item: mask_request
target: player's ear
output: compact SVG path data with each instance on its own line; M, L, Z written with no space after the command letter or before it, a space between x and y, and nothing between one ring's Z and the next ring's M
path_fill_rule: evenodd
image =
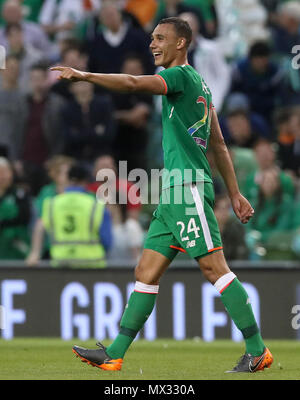
M177 49L181 49L185 47L186 47L186 39L182 37L181 36L178 40L177 45Z

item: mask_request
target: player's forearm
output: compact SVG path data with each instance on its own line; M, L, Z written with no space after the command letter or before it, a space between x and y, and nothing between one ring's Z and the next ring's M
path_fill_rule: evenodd
M136 86L136 80L135 76L124 74L109 74L95 73L85 72L85 80L89 82L110 90L124 92L131 92L135 90Z
M111 74L93 73L80 71L70 67L56 66L49 69L52 71L59 71L60 73L57 79L64 79L72 81L86 81L103 87L110 90L121 92L138 92L161 95L166 93L165 83L156 75L145 75L137 76L125 74Z
M225 183L228 193L231 198L235 195L239 193L239 189L234 169L233 164L228 150L225 144L221 144L214 149L214 155L215 161L217 168L221 175Z
M213 111L211 126L211 132L210 145L214 155L216 165L225 183L228 193L231 198L239 193L239 189L233 165L231 158L223 137L216 112Z

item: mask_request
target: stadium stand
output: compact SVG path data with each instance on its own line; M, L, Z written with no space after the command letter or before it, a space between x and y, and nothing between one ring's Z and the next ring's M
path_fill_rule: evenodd
M133 74L154 73L154 67L148 47L152 29L161 17L181 14L190 20L194 30L194 40L190 53L190 62L206 79L213 93L225 140L230 150L242 190L256 210L255 218L246 226L235 226L219 177L213 171L216 194L220 195L216 208L227 242L233 240L231 235L242 238L239 250L228 245L228 257L237 260L300 260L299 217L300 177L300 63L298 46L300 42L300 5L299 1L261 0L209 0L166 0L132 1L84 0L74 9L74 1L34 0L1 0L0 43L6 50L6 69L0 69L0 160L6 160L0 168L14 171L14 178L7 187L0 187L0 259L13 258L31 262L29 235L38 236L40 231L36 225L36 217L41 215L43 198L54 196L62 190L56 178L59 174L48 173L51 160L61 160L68 168L72 163L71 157L84 162L92 177L89 187L95 194L98 188L94 168L100 157L107 154L118 161L127 159L129 169L142 168L148 171L162 166L160 142L161 136L159 101L142 95L120 95L96 90L88 83L75 83L57 82L49 67L58 64L96 72L121 72ZM132 215L113 220L116 240L111 252L115 263L118 254L132 253L132 261L137 259L142 247L143 235L151 218L153 207L139 203ZM28 233L21 250L11 250L8 258L6 246L9 229ZM120 247L119 238L127 234L132 251ZM17 200L10 213L7 197L12 191ZM50 257L45 241L43 258ZM117 211L122 215L124 209L120 206ZM5 224L16 227L4 229ZM22 191L24 198L17 197Z

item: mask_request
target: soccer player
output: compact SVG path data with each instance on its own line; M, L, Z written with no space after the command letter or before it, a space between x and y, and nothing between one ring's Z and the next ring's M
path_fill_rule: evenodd
M136 283L121 320L119 333L111 345L106 348L99 343L99 349L85 349L74 345L73 351L81 360L105 370L120 370L125 353L153 310L159 289L159 281L178 251L186 252L197 261L205 277L221 294L222 301L228 313L244 337L246 347L246 351L237 364L230 372L255 372L271 366L273 358L263 341L253 313L248 295L234 273L230 271L223 254L219 230L213 210L214 194L209 165L206 156L208 143L213 152L217 166L225 182L234 212L242 223L247 223L253 215L254 211L248 201L240 193L231 160L220 129L217 116L212 103L211 92L200 75L187 62L187 50L191 40L192 33L188 24L179 18L173 17L161 20L152 33L150 48L153 54L156 66L163 66L164 70L153 76L132 76L124 74L107 74L83 72L66 67L55 67L51 69L60 71L59 79L84 80L101 86L107 89L125 92L143 92L163 96L162 120L163 124L163 143L165 170L161 200L153 216L141 258L135 270ZM182 194L182 201L175 201Z

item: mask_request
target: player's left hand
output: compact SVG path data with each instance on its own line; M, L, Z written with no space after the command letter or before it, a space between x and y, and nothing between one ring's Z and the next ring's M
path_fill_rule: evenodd
M58 79L64 79L72 81L78 81L85 80L86 76L86 72L80 71L70 67L55 66L57 67L53 67L49 69L52 71L58 71L60 72L60 76L59 74Z
M250 218L252 218L254 214L254 210L251 205L246 198L239 193L238 194L232 197L231 200L232 206L234 211L236 215L243 224L245 224L249 222Z

